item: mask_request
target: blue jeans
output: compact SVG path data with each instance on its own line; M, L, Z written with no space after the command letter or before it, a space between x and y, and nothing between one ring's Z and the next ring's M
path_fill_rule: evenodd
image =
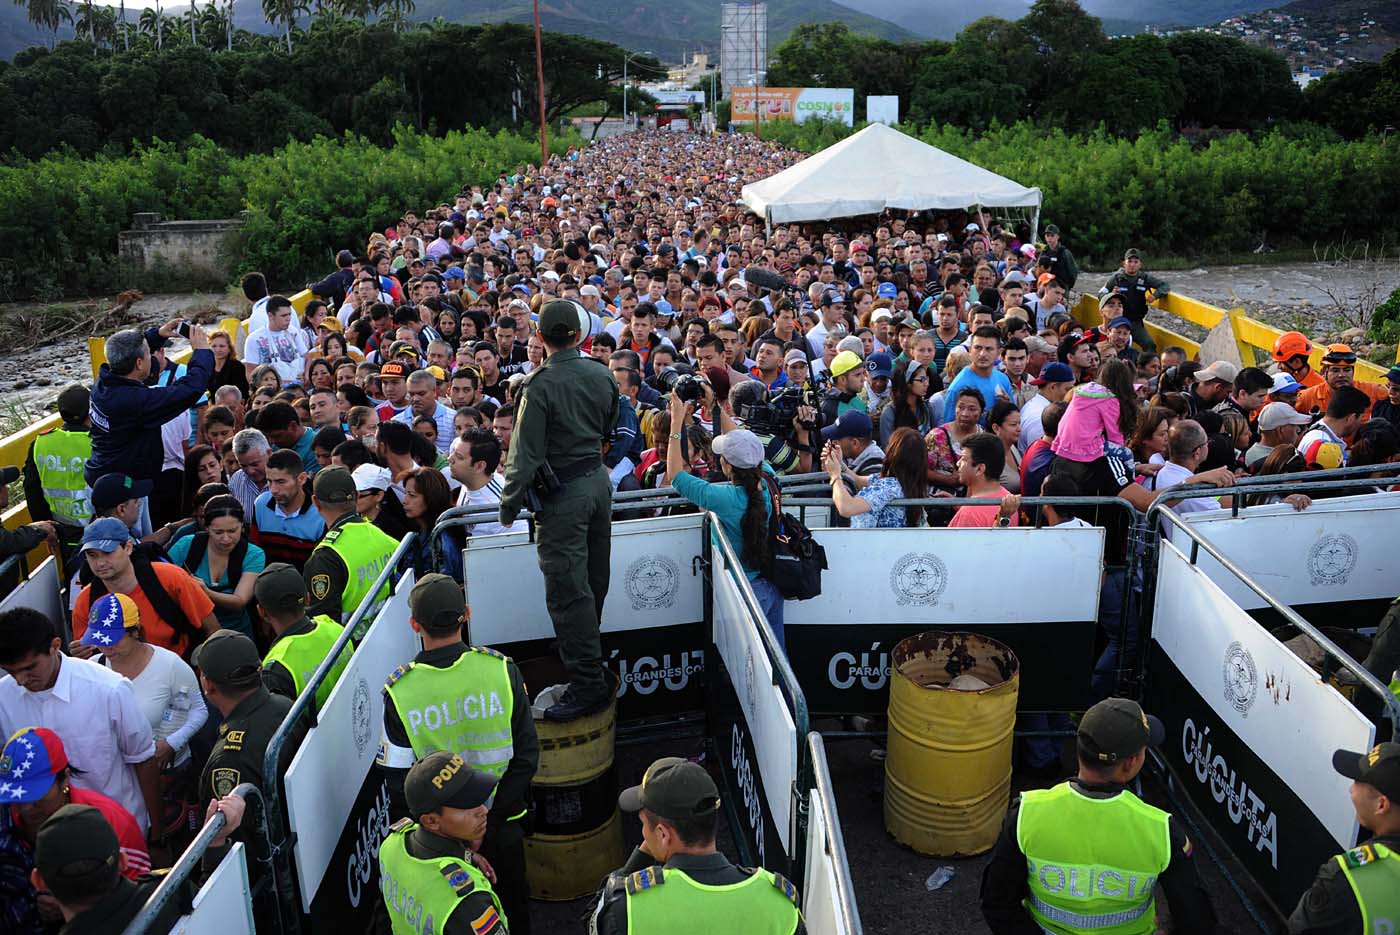
M764 577L760 576L751 580L750 584L760 607L763 611L779 645L785 652L784 617L784 599L776 587Z
M1095 667L1091 680L1092 698L1098 701L1113 694L1118 686L1118 670L1125 665L1136 666L1138 650L1138 605L1140 601L1140 581L1135 581L1132 586L1134 593L1130 595L1126 632L1123 631L1122 603L1126 574L1124 569L1114 569L1105 574L1101 595L1098 623L1107 638L1107 644ZM1126 643L1120 638L1126 634Z

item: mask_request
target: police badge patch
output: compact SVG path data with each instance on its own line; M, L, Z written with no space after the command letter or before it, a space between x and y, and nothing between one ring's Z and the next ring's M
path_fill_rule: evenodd
M217 768L211 771L211 783L213 791L216 797L223 797L229 794L240 782L241 774L239 770L230 768Z
M323 600L327 597L332 583L328 574L317 574L312 576L310 583L310 590L313 598L318 601Z

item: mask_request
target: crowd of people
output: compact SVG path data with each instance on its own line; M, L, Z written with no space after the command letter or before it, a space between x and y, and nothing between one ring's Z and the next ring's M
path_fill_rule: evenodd
M564 299L577 308L579 349L610 373L618 401L599 453L613 491L668 489L720 518L780 642L784 598L771 580L778 476L822 471L832 484L833 522L858 528L1107 525L1109 566L1122 568L1130 532L1116 511L1023 505L1021 497L1116 496L1144 511L1165 490L1204 483L1217 492L1167 501L1180 513L1229 506L1236 482L1251 475L1299 485L1248 500L1309 506L1308 471L1400 461L1400 367L1380 385L1356 381L1353 349L1329 344L1314 372L1310 339L1291 331L1274 348L1275 371L1193 359L1179 346L1156 347L1144 324L1149 302L1169 289L1131 249L1108 280L1090 284L1054 224L1041 231L985 211L893 212L885 216L768 228L738 201L742 185L791 165L800 155L751 136L640 133L599 143L419 207L344 249L306 304L272 292L260 274L246 276L247 330L211 332L181 320L110 335L98 380L59 394L61 426L37 438L22 469L32 525L8 534L0 547L21 554L47 540L65 561L71 623L19 608L0 615L0 735L9 738L0 765L0 869L0 915L14 932L52 932L69 910L30 879L40 827L67 804L92 805L111 823L130 877L171 859L212 800L226 799L236 781L262 778L216 728L246 722L267 737L357 609L366 624L387 592L373 587L405 534L417 534L406 563L462 585L461 538L524 529L512 514L434 533L446 510L500 504L524 391L550 351L539 324L543 306ZM1099 696L1109 695L1135 637L1121 626L1122 571L1109 571L1101 604L1106 647L1094 678ZM439 639L457 665L461 613L419 631ZM529 930L519 898L507 897L507 913L477 933ZM1098 295L1098 320L1088 327L1069 313L1076 292ZM426 751L400 737L400 774ZM167 356L182 338L193 351L181 364ZM943 508L940 497L982 501Z

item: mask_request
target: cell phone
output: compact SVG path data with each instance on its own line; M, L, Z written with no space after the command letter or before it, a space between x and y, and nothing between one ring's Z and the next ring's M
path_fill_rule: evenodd
M191 322L182 319L177 328L178 333L183 337L187 339L190 337L192 329Z

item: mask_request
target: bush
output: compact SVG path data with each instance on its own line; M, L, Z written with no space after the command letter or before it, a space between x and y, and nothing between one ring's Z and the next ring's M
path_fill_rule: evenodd
M1376 307L1369 324L1368 337L1372 341L1385 344L1400 344L1400 287L1390 294L1387 300Z

